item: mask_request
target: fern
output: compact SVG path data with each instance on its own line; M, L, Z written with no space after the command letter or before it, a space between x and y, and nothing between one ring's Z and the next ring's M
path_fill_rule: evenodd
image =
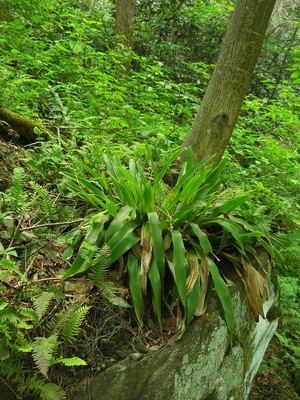
M55 359L51 361L51 365L61 363L66 366L83 366L87 365L85 361L78 357L72 357L70 358L61 358Z
M87 242L88 241L83 241L78 254L85 260L89 262L90 264L92 261L92 259L95 253L97 252L98 248L96 245L92 245Z
M55 294L54 292L47 292L45 291L33 297L33 299L34 307L39 319L41 319L45 313L52 299L54 298Z
M52 335L48 338L42 337L36 337L32 345L33 358L39 370L43 375L47 377L47 373L50 365L50 361L53 357L53 353L57 350L57 339L58 339L57 335Z
M90 268L89 276L94 284L98 287L102 287L101 286L106 275L107 269L110 266L111 262L111 248L107 245L105 244L102 248L97 250L94 254L93 256L91 270Z
M3 302L0 305L0 332L2 333L3 341L4 345L13 350L24 352L31 350L31 346L28 342L22 330L25 329L32 329L32 326L22 319L22 313L20 308L20 310L9 307L7 303ZM27 314L25 310L23 314Z
M27 207L26 200L29 194L24 190L25 186L25 181L26 175L24 169L20 167L14 169L12 180L12 186L6 190L5 194L5 199L9 204L10 211L14 214L21 214Z
M80 332L80 328L83 321L86 315L90 308L89 306L83 306L78 309L73 313L65 326L62 331L62 336L64 340L70 343L74 342L74 341Z
M23 389L26 391L31 391L35 394L39 395L41 399L46 400L61 400L66 399L66 397L65 393L58 385L51 383L47 382L45 379L39 378L36 376L32 376L34 377L29 377L26 381Z
M70 343L72 343L80 332L80 327L86 315L90 308L89 306L83 306L74 311L74 308L70 307L66 310L62 311L58 314L47 324L49 329L53 332L61 334L63 339L64 340Z
M20 360L17 360L7 359L5 360L1 360L0 363L0 375L11 382L16 384L17 383L21 382L23 378L25 373L24 362Z
M102 282L102 283L100 287L100 291L101 295L114 305L121 307L130 307L130 306L123 298L118 295L117 294L117 289L113 283L111 282Z
M58 217L58 208L55 203L55 199L51 199L47 190L42 186L32 181L30 183L32 187L35 191L35 195L37 199L38 199L40 203L38 209L41 214L39 218L43 219L45 223L49 222L56 221Z
M17 264L14 262L8 259L3 258L3 259L0 260L0 266L4 269L9 272L13 272L17 274L21 280L25 282L27 281L25 276L24 275L20 270Z
M97 250L94 254L91 263L92 265L88 274L92 282L99 290L102 296L114 305L124 307L129 307L129 304L121 297L117 295L117 290L114 284L110 282L105 281L107 270L111 264L111 249L106 243L102 248Z
M66 324L66 321L68 321L73 313L73 310L71 309L66 309L68 310L63 310L57 314L56 314L54 318L50 320L47 324L48 329L53 332L56 333L60 333L62 329Z

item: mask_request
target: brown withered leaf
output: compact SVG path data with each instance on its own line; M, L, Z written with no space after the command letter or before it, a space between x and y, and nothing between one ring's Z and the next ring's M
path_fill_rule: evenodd
M142 228L141 235L141 239L140 244L142 249L141 254L141 273L140 271L141 286L142 292L144 296L147 294L147 284L148 272L149 270L152 257L152 245L150 233L145 224L144 224Z
M175 282L176 282L176 277L174 265L174 262L171 256L169 255L166 256L167 263L172 274Z
M194 314L196 316L200 316L204 314L205 310L205 300L207 293L209 278L209 269L208 264L205 258L206 257L203 257L199 267L200 267L200 287L198 300L196 308Z
M240 273L241 279L245 287L249 303L254 317L257 322L260 314L265 319L262 302L262 299L268 299L269 295L269 290L265 278L255 269L251 263L242 258L243 269Z
M197 257L195 254L188 252L187 253L187 258L189 262L190 267L190 271L189 275L186 280L186 295L188 296L191 292L193 289L198 277L199 273L199 265Z

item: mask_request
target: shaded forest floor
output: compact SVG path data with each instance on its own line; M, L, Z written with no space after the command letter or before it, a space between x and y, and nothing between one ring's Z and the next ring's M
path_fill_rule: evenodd
M274 337L270 343L268 348L265 354L263 362L253 382L253 386L248 400L299 400L300 398L296 391L296 383L297 377L291 376L290 372L292 369L289 360L283 360L279 365L278 360L276 365L272 365L272 361L274 360L275 354L280 352L281 345L279 341Z
M281 363L277 362L281 347L280 342L274 337L265 355L264 360L259 372L255 378L249 400L296 400L300 399L296 387L297 377L291 376L290 372L292 370L289 360L283 359ZM103 369L104 369L124 358L138 347L138 351L144 345L140 339L137 331L127 319L131 319L134 317L129 313L124 311L126 315L119 317L118 329L114 326L112 330L98 332L100 336L105 336L109 337L108 343L102 348L102 352L91 349L91 365L88 372L93 375L99 371L99 356L103 357ZM22 160L23 153L23 149L13 144L2 142L0 153L1 179L1 190L5 190L9 186L10 175L14 167L25 166ZM150 340L152 345L159 344L159 335L154 331ZM127 340L127 346L122 342L122 338ZM118 347L119 342L123 343L123 348ZM104 319L109 319L110 315L104 315ZM71 386L72 376L68 377ZM114 307L110 307L109 314ZM103 309L103 305L97 309ZM59 368L56 373L60 374ZM99 315L94 320L98 319Z

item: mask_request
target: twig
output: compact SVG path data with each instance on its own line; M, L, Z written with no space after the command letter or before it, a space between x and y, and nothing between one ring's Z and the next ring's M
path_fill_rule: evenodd
M13 242L19 230L19 228L23 219L24 216L22 215L19 220L18 223L18 224L15 229L14 232L13 237L11 239L10 243L8 247L12 247Z
M49 223L44 224L36 225L29 227L22 228L19 230L20 232L37 229L39 228L50 227L55 226L68 225L84 221L84 218L81 218L76 220L63 222Z
M10 391L14 394L16 399L21 399L21 398L11 387L0 375L0 378L4 385L7 386Z

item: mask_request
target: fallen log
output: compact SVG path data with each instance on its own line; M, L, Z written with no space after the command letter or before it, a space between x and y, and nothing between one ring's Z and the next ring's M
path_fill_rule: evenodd
M35 122L23 117L16 113L4 107L0 107L0 135L5 141L12 140L16 142L24 144L28 144L36 142L38 137L40 137L47 140L54 136L53 132L52 132L41 124Z

